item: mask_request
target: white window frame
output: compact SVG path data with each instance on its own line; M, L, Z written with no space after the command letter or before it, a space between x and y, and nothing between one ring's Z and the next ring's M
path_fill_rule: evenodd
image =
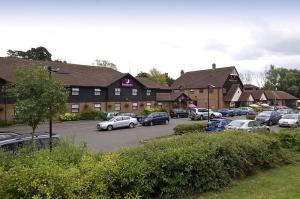
M101 104L99 103L95 104L94 105L94 110L98 112L101 112Z
M79 111L80 105L78 104L72 104L71 107L71 112L74 113L79 113Z
M136 102L132 103L132 110L138 110L138 104L139 103Z
M135 96L137 95L138 91L138 89L134 89L136 88L132 89L132 95Z
M115 95L119 95L117 96L121 95L121 88L115 88Z
M77 96L79 95L80 89L78 88L72 88L72 95Z
M152 103L151 102L147 102L146 104L146 108L150 109L152 105Z
M121 103L116 103L114 104L115 108L115 111L121 111Z
M100 96L101 94L101 89L99 88L95 88L94 91L94 95L96 96Z
M151 90L149 88L147 91L146 89L146 94L147 96L151 96Z

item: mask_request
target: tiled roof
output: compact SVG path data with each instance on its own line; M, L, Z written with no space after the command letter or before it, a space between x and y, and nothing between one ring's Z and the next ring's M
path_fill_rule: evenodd
M249 101L249 97L252 96L253 97L251 94L251 92L248 92L246 91L242 93L239 99L240 102L248 102Z
M175 92L177 93L172 92L174 93L157 93L156 96L156 100L159 101L176 101L181 95L185 95L186 98L188 98L185 94L181 92Z
M239 87L239 84L233 84L230 88L228 92L224 98L224 101L230 102L232 99L236 91Z
M144 78L136 77L137 80L141 83L148 88L163 89L168 90L172 89L169 86L160 84L148 78Z
M177 79L175 81L171 86L173 89L177 89L181 88L185 89L200 88L206 88L208 84L211 84L219 88L223 87L224 84L228 77L231 73L236 71L235 67L233 65L232 67L228 67L212 69L203 70L187 72L185 73Z
M282 91L275 91L267 90L265 91L264 91L267 98L267 99L271 100L275 99L276 96L276 99L281 100L297 100L298 98L286 92Z
M251 84L244 84L244 88L247 89L257 89L260 88L256 86Z
M96 86L105 87L109 85L113 82L116 81L126 75L126 74L117 71L110 68L84 65L73 64L69 64L57 62L45 61L39 61L24 59L15 58L7 57L0 57L0 78L1 78L9 82L14 82L14 70L16 67L45 66L51 66L55 68L59 68L68 73L69 74L61 74L53 73L53 76L57 77L63 80L64 84L68 86Z
M264 92L263 90L253 90L248 92L251 92L252 96L253 96L254 100L260 100L262 95Z

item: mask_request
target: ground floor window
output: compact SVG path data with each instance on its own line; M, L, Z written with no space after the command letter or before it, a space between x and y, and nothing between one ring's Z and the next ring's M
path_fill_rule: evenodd
M132 103L132 110L137 110L138 108L138 103Z
M101 104L95 104L94 106L94 110L98 112L102 111L101 110Z
M157 105L158 108L162 109L162 102L158 102Z
M115 103L115 111L120 111L121 109L121 104L119 103Z
M146 108L150 109L151 108L151 104L152 103L148 102L147 101Z
M74 113L78 113L79 111L79 104L73 104L71 107L71 112Z

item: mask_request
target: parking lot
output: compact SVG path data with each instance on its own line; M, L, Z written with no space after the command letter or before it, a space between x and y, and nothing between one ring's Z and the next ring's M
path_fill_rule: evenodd
M96 130L97 121L81 121L63 122L59 122L53 123L53 131L59 134L63 137L73 137L76 143L86 142L88 147L92 151L113 151L123 147L133 146L138 144L145 140L158 137L167 136L173 134L173 129L176 125L181 124L187 124L195 122L187 118L181 118L179 119L171 119L169 124L165 125L147 126L146 127L138 125L135 129L119 129L111 131L100 131ZM31 128L27 126L21 125L11 126L13 127L0 128L0 131L27 132L31 132ZM38 127L37 131L48 131L49 127L47 123L43 123ZM271 126L271 132L279 132L279 127L277 126ZM245 119L244 115L239 117L234 117L229 119Z

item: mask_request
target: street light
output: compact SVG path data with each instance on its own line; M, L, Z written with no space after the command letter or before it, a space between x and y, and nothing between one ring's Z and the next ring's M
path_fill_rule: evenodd
M207 87L208 93L208 100L207 104L208 114L208 123L210 120L209 107L210 107L209 102L210 99L209 96L210 91L209 93L210 89L210 88L214 88L215 86L210 84L209 83Z
M50 153L52 150L52 133L53 135L52 130L52 116L51 114L52 110L52 106L50 102L49 107L50 114L49 123L49 137L50 137L49 141ZM68 73L64 71L60 68L54 68L51 66L46 66L49 74L49 79L53 78L52 77L52 72L60 74L68 74Z

